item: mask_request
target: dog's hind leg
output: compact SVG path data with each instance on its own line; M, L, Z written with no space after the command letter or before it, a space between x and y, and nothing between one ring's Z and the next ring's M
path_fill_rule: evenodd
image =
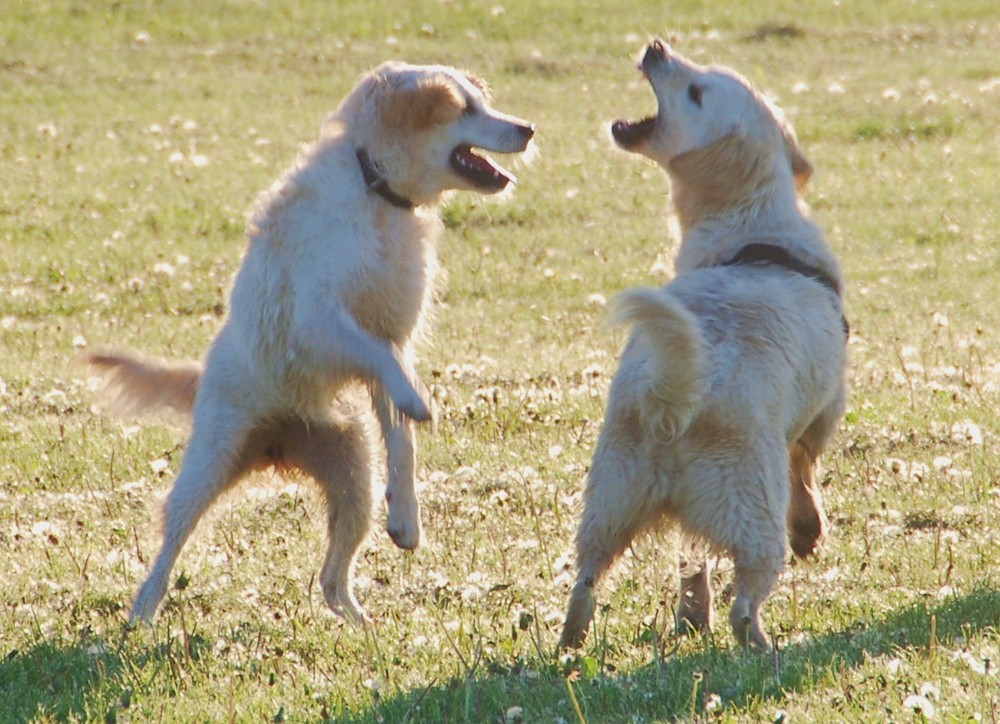
M583 512L576 537L576 553L577 577L571 593L560 644L564 648L579 647L586 638L595 610L594 591L611 565L639 533L658 519L658 509L654 501L649 500L649 488L641 484L643 458L631 443L615 438L623 435L609 410L608 421L599 441L585 491Z
M720 540L728 539L735 566L735 585L736 595L730 615L730 622L738 642L768 652L772 649L763 629L760 617L761 607L773 589L784 567L787 510L789 502L788 459L783 441L760 441L743 456L740 470L726 473L740 476L741 482L736 484L731 509L719 520L725 520L729 531L716 531Z
M812 450L799 440L790 450L790 467L791 499L788 513L789 539L792 550L797 557L804 559L817 551L828 529L828 524L822 502L820 491L814 478L816 457Z
M388 508L387 533L398 547L407 550L415 549L419 544L421 536L420 509L414 486L415 458L414 425L395 410L387 393L381 385L371 385L371 394L387 450L387 476L385 496Z
M821 494L815 478L816 463L819 455L834 432L842 411L842 402L838 401L825 410L790 449L790 468L791 498L788 513L789 539L792 550L797 557L804 559L818 550L827 533L829 525L823 506Z
M691 631L707 633L711 631L713 626L713 614L712 593L706 552L702 543L696 542L691 544L688 550L679 556L680 584L680 593L676 616L676 626L679 633L687 633Z
M357 419L344 418L329 422L310 422L305 429L297 430L292 425L285 437L284 452L288 461L315 479L322 489L327 508L328 546L320 577L325 599L332 612L354 621L363 622L370 620L354 596L351 579L356 553L369 531L373 508L371 469L371 450L365 425Z
M129 619L130 623L140 620L150 622L167 590L169 576L182 547L204 513L221 492L230 487L250 468L254 461L247 459L244 449L248 434L246 417L238 411L224 408L222 404L204 405L204 418L196 411L193 431L187 446L181 470L165 503L163 516L163 543L151 572L138 591Z

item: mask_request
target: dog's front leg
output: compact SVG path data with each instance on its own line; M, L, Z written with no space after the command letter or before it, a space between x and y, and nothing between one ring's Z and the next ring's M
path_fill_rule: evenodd
M388 509L387 532L397 546L406 550L415 549L419 544L421 536L420 510L414 487L415 459L414 425L394 408L390 397L381 385L373 385L371 391L374 407L380 423L387 450L387 479L385 495Z
M365 329L343 308L337 307L332 312L328 307L310 310L309 316L297 325L297 337L295 346L321 368L330 368L340 375L361 377L369 382L383 386L396 409L413 420L430 421L427 390L413 371L403 352L395 344L374 336Z

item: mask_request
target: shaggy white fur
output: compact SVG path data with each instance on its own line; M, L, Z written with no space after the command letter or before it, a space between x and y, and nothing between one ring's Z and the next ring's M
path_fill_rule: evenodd
M120 353L90 355L90 365L102 372L120 408L168 406L193 412L193 425L182 468L164 506L164 543L150 575L138 592L130 618L150 620L166 592L168 577L182 547L209 504L252 469L268 465L302 470L320 484L328 507L329 546L320 577L330 609L355 620L367 618L352 592L351 573L356 552L368 532L372 511L372 439L355 382L366 384L387 448L388 533L401 548L416 548L421 536L418 500L414 494L414 422L430 419L427 392L415 373L413 348L430 304L438 267L436 245L441 229L437 206L450 188L496 193L514 182L512 176L475 148L510 154L527 149L534 126L491 108L483 81L451 68L391 62L367 74L324 125L321 138L285 177L259 198L248 225L249 246L232 288L229 316L211 346L203 366L162 363Z
M571 596L561 643L568 647L582 644L594 614L594 588L635 536L669 518L679 522L688 544L682 559L678 627L706 630L712 626L712 597L705 555L714 548L734 558L736 599L729 619L738 641L769 650L759 612L784 566L786 536L799 557L812 554L828 527L813 474L816 459L834 432L845 405L845 338L839 266L817 227L806 217L796 192L813 171L781 113L731 70L697 66L657 40L648 47L640 66L659 100L656 117L615 123L611 131L619 146L656 160L669 174L682 235L674 280L661 289L626 290L616 301L620 320L633 326L611 389L606 415L588 479L576 542L578 576Z

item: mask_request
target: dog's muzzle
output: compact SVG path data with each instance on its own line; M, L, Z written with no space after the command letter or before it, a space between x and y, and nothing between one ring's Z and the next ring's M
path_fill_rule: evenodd
M640 68L644 73L648 73L653 66L669 61L671 55L669 46L657 37L647 48L640 64Z

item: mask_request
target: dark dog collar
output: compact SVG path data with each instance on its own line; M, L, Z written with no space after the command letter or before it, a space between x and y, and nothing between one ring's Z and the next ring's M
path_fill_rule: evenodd
M743 247L729 260L723 262L718 266L727 266L761 264L771 264L783 267L789 270L815 280L840 297L840 290L837 281L825 271L817 267L807 264L782 247L773 244L763 243L751 243ZM849 336L850 327L846 317L842 315L842 321L845 337Z
M357 149L356 154L363 176L364 181L368 191L376 193L393 206L401 209L410 210L416 205L408 199L394 192L389 186L387 180L378 173L367 152L363 149Z

